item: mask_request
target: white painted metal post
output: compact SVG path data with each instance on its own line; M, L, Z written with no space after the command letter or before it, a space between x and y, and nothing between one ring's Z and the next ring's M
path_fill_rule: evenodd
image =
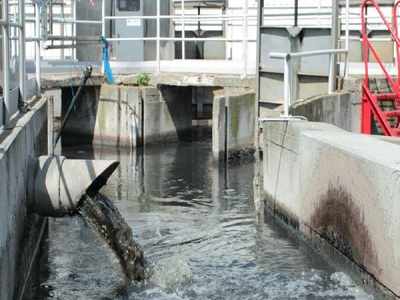
M160 73L160 0L157 0L157 45L156 51L157 69L157 73Z
M290 69L291 71L290 64L290 55L286 55L286 56L284 60L284 116L287 117L289 116L289 111L292 100L291 98L292 94L291 89L291 78Z
M76 1L78 0L71 0L71 10L73 22L71 30L72 32L72 36L76 37ZM73 44L71 51L72 49L72 60L75 60L76 58L76 51L77 47L76 46L77 42L76 41L72 41L72 46ZM64 34L66 24L61 24L61 28L63 28L63 30L61 33L63 36ZM64 10L62 5L62 16L64 19ZM64 52L62 52L63 54L63 59L65 59L64 54ZM64 50L62 49L61 49L62 51Z
M41 93L41 36L40 32L41 28L40 21L40 7L38 2L36 2L35 5L35 39L36 37L35 46L35 60L36 76L37 90L37 94L40 95Z
M331 28L331 37L332 49L336 50L338 47L338 37L340 37L339 22L339 0L332 0L332 5ZM329 93L333 93L336 89L337 62L337 58L336 54L330 54L329 78L328 87L328 91Z
M329 61L330 61L329 66L329 70L328 89L328 93L331 94L335 92L336 88L336 73L335 75L336 67L335 69L336 60L335 58L336 54L332 53L330 53L329 56Z
M101 29L101 35L105 40L106 38L106 17L105 19L106 11L106 0L102 0L101 17L102 22L101 24L102 28ZM101 65L101 71L103 75L105 73L104 64L103 62Z
M2 0L2 18L5 23L2 27L3 43L3 93L5 108L5 119L4 121L6 125L9 120L11 112L10 93L10 79L9 56L10 43L9 38L9 26L8 21L9 23L8 12L9 8L8 4L8 0Z
M25 37L25 1L23 0L18 0L19 16L19 22L20 26L19 29L19 81L20 93L22 101L25 101L25 78L26 70Z
M48 133L48 155L53 157L54 153L54 104L54 96L49 96L47 100L47 113Z
M186 58L186 53L185 36L185 5L184 0L181 0L181 20L181 26L182 32L181 30L182 44L181 48L182 54L182 60L185 60Z
M248 59L247 55L248 51L248 0L244 0L243 13L243 41L242 45L243 49L243 77L247 77L247 71Z
M345 11L346 25L345 33L346 35L345 48L348 52L345 55L345 78L348 78L349 70L349 54L350 48L349 50L350 44L350 11L349 13L350 7L350 0L346 0L346 13Z
M102 29L101 33L102 37L106 38L106 26L105 22L106 22L105 18L106 10L106 0L102 0L102 7L101 11L102 21Z

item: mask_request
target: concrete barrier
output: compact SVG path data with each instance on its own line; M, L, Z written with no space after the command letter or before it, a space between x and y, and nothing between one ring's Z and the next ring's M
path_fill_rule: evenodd
M312 240L319 239L324 240L347 257L384 287L398 297L400 296L400 187L399 183L400 175L399 159L400 153L400 146L368 136L350 133L328 124L299 121L264 122L264 157L263 168L264 180L263 184L267 206L280 218L303 233L306 237Z
M335 125L345 130L353 132L360 132L360 109L361 105L359 93L347 92L345 93L339 93L328 95L321 95L296 102L291 108L291 114L297 116L305 116L309 121L318 122L323 122Z
M69 120L63 134L63 143L76 145L76 143L128 147L134 147L145 144L177 140L187 132L192 126L192 92L191 87L180 87L170 86L150 87L122 86L104 84L100 87L87 87L84 92ZM72 98L71 89L63 88L63 112L65 112Z
M93 130L93 136L92 143L95 144L117 146L129 146L134 147L142 143L142 111L141 90L139 87L127 86L120 86L103 84L101 88L96 111L94 128L88 130Z
M185 136L192 127L192 91L191 87L183 87L162 85L157 88L148 87L143 89L142 95L144 112L143 116L144 144L149 144L163 142L176 141Z
M238 156L251 154L254 152L255 144L255 118L256 114L255 109L255 93L244 93L239 95L215 97L213 105L213 154L215 159L219 160L225 157L229 159Z
M37 263L33 263L40 240L44 219L30 212L28 208L28 190L29 180L33 173L32 166L37 156L44 154L47 149L47 111L46 100L42 99L35 103L30 111L11 123L0 135L0 232L0 299L19 299L24 286L29 288L28 270L38 268ZM26 299L32 298L26 294Z

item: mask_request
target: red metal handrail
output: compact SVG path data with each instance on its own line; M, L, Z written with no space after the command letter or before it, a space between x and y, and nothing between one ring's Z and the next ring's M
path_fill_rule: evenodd
M398 9L400 5L400 0L397 0L394 4L392 11L392 21L394 34L398 37L399 37L398 24ZM397 79L399 86L400 84L400 47L395 47L396 49L396 57L395 61L397 68Z
M391 136L398 135L396 129L392 128L388 122L385 115L380 108L378 104L378 96L371 92L369 85L369 53L371 52L373 56L383 72L389 85L390 85L396 105L400 105L400 81L399 77L400 71L400 49L400 40L398 35L397 10L400 4L400 0L397 0L392 12L393 25L390 25L379 6L378 2L375 0L365 0L361 2L361 25L363 57L365 71L364 81L362 91L362 104L361 129L362 133L371 134L372 116L377 120L385 135ZM371 6L375 8L390 34L396 46L397 52L397 62L398 79L396 82L388 71L375 48L368 39L367 28L366 14L368 6Z
M370 3L374 8L375 8L385 25L398 49L400 46L400 40L392 27L385 17L376 0L364 0L361 4L361 17L362 35L363 57L365 68L365 84L369 86L368 82L369 78L368 66L369 62L369 51L371 51L375 59L378 63L382 70L388 82L392 89L392 91L400 96L399 83L394 81L392 77L389 73L381 59L378 54L376 50L371 43L368 38L367 29L366 14L366 10Z

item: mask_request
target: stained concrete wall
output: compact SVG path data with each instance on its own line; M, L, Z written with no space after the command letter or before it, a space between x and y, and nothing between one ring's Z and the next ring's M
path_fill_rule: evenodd
M101 87L97 86L89 86L84 89L74 108L70 118L63 132L63 145L90 144L97 144L113 146L135 146L141 143L142 136L141 121L142 112L141 91L138 87L132 87L103 84ZM69 105L76 90L69 88L62 88L62 118L64 118Z
M141 121L142 115L142 109L141 92L140 88L132 87L108 85L105 84L101 86L100 97L97 108L96 116L96 120L94 128L93 144L124 146L136 146L142 143L142 125Z
M30 180L33 175L32 168L36 157L44 154L47 148L47 108L45 98L35 103L31 110L14 122L0 134L0 222L0 299L18 299L26 280L25 288L29 289L31 280L27 278L28 269L34 257L36 248L40 239L41 226L44 220L36 215L30 213L28 207L28 189ZM31 278L36 277L38 270L37 265L33 262ZM26 299L32 299L27 293Z
M224 157L229 159L238 156L251 153L254 151L255 129L255 120L256 116L255 107L255 94L251 92L237 95L216 97L213 106L213 150L214 158L217 160L224 158Z
M192 128L192 87L160 86L152 87L122 86L104 84L100 87L87 87L79 99L63 132L63 145L88 144L131 147L147 144L170 141L176 141L184 136ZM64 117L73 96L71 88L63 88L62 105L62 113Z
M301 101L296 102L291 108L291 114L297 116L305 116L309 121L329 123L351 132L360 132L360 108L361 106L359 94L351 92L346 92L344 93L339 93L328 95L322 95L314 97Z
M144 138L144 143L147 144L170 141L176 141L184 137L188 133L192 126L192 91L191 87L182 87L161 85L159 88L145 88L142 93L144 112L143 118Z
M400 206L399 197L400 187L398 183L400 146L368 136L350 133L328 124L299 121L264 122L264 155L263 170L264 180L263 184L267 205L274 214L303 233L308 239L325 241L353 261L364 274L368 273L395 294L400 297L400 274Z

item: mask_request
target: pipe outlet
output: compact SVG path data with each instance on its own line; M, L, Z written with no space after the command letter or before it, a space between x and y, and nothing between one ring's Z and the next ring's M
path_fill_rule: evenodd
M61 156L39 156L33 184L32 199L32 210L42 216L57 217L61 217L75 214L83 195L87 194L93 196L104 186L119 164L117 161L97 160L74 160Z

